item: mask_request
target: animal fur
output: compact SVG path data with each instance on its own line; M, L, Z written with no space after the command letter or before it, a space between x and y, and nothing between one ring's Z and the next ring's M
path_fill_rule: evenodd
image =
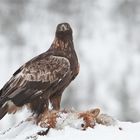
M69 126L77 128L77 129L86 130L88 127L93 128L95 127L96 123L108 126L113 125L117 125L117 121L112 117L106 114L100 114L100 109L96 108L88 111L84 111L80 112L72 110L68 110L54 111L48 111L40 116L41 117L36 120L37 125L38 125L44 128L49 128L62 129L63 127L68 125ZM78 121L80 125L76 126L75 123Z

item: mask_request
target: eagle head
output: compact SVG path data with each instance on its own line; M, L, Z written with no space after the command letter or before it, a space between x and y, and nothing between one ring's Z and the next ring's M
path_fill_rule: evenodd
M61 38L72 37L72 30L69 24L67 23L61 23L57 25L56 32L56 37Z

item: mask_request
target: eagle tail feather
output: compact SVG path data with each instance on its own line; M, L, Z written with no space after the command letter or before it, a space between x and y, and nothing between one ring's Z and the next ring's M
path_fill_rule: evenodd
M5 104L3 104L0 108L0 120L5 116L8 111L8 107L7 103Z
M8 111L8 107L7 103L3 102L0 97L0 121L4 116L5 116ZM0 91L0 95L1 97L2 92L2 88Z
M1 96L2 89L0 89L0 94Z

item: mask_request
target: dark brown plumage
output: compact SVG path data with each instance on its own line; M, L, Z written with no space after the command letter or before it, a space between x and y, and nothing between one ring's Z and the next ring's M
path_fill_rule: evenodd
M69 24L67 23L60 23L62 24L58 24L56 31L54 40L49 50L32 59L19 68L13 75L12 77L4 86L0 91L0 120L7 112L11 112L16 111L15 107L21 107L24 105L28 105L31 110L36 114L39 115L41 114L48 109L48 103L50 99L50 101L52 105L54 110L59 110L60 108L60 103L62 94L64 90L77 75L79 71L79 66L77 56L74 49L72 34L72 30Z

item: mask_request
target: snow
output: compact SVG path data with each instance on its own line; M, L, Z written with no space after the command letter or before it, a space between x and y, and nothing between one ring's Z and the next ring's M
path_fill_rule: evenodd
M39 131L44 129L45 128L41 128L31 123L27 122L20 125L21 126L13 127L11 130L4 134L0 134L0 139L5 140L18 140L33 139L35 138L30 138L30 136L35 137L36 137L37 140L60 140L70 140L75 139L86 140L84 139L93 140L98 140L102 139L107 140L139 140L140 135L139 131L140 127L140 123L121 122L117 123L119 124L116 126L105 126L97 124L94 129L90 128L89 128L86 130L85 131L76 129L69 126L66 126L62 129L57 130L55 129L50 129L50 130L46 136L38 136L34 135ZM118 125L123 129L121 131L118 127Z
M82 119L78 119L77 116L71 115L71 113L68 117L66 114L61 114L60 118L57 119L57 124L55 129L51 127L47 134L43 136L37 135L38 132L47 130L47 128L42 128L33 123L33 121L24 121L27 117L31 115L29 111L27 109L23 109L23 110L19 112L15 115L6 115L6 117L5 118L0 121L2 122L6 122L4 119L7 119L7 117L14 117L18 115L19 120L17 120L15 124L11 125L10 128L6 127L9 124L5 124L5 128L1 129L0 132L0 140L28 140L26 139L33 140L60 140L70 140L75 139L86 140L84 139L93 140L103 140L101 139L108 140L139 140L140 134L139 132L140 128L140 122L135 123L129 122L123 122L116 120L116 122L109 126L102 125L96 123L95 127L93 128L88 128L85 130L80 129L80 124L84 122L83 121ZM67 122L64 122L65 118L67 118Z

